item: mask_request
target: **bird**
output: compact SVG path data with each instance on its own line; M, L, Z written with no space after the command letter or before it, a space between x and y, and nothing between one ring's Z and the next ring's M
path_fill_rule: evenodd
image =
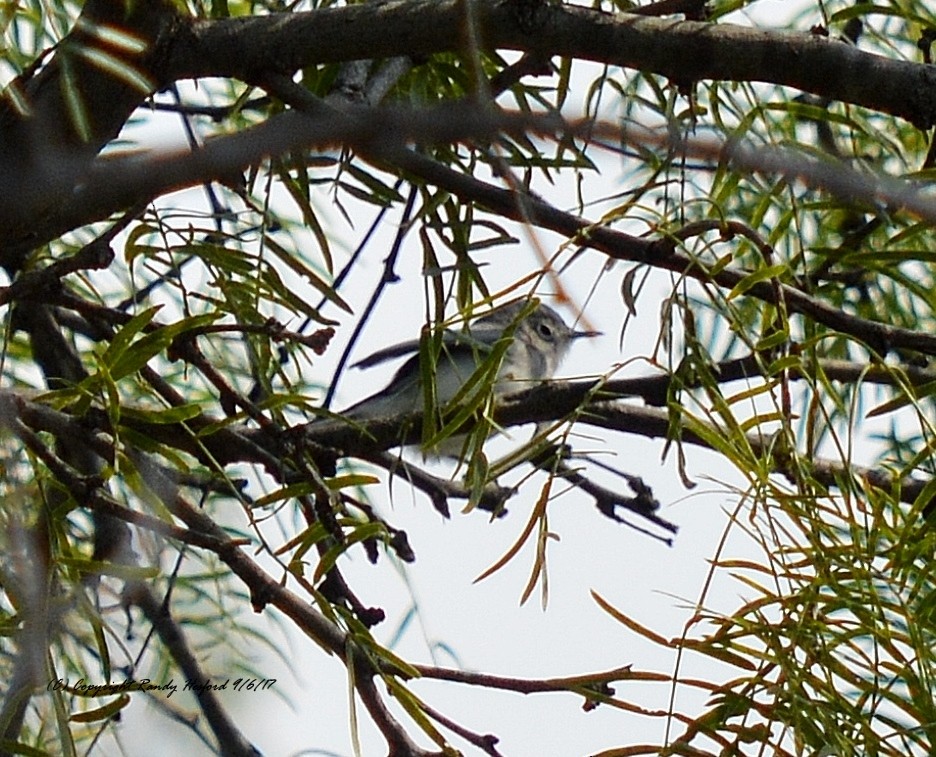
M454 402L469 402L487 382L482 379L493 378L492 389L495 397L520 391L552 377L574 341L578 339L598 336L600 332L575 330L569 327L555 310L534 299L523 299L504 305L473 321L462 331L445 330L442 335L441 347L434 364L434 404L442 408ZM410 355L409 359L401 366L386 387L341 412L342 417L351 421L365 422L424 410L427 396L423 383L424 368L420 362L420 340L411 340L377 351L351 367L368 368L398 357ZM448 448L433 452L446 456L458 456L450 442Z

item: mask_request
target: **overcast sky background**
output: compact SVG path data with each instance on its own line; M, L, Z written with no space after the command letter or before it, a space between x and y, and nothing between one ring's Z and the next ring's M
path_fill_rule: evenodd
M578 449L603 450L606 462L643 478L663 505L661 515L681 526L673 548L607 519L580 493L567 494L550 506L550 528L562 538L548 550L550 600L544 612L538 592L518 606L534 558L530 545L502 570L478 584L473 581L507 551L523 529L541 486L541 478L509 503L510 516L493 523L478 512L442 519L425 498L403 486L374 486L371 497L391 523L407 531L418 561L395 571L384 556L375 567L356 549L341 566L364 603L382 606L389 617L373 633L387 643L415 602L420 611L393 650L405 659L507 676L538 678L574 675L632 665L635 670L674 673L677 657L624 628L594 603L591 590L664 637L678 637L695 609L726 530L725 554L741 557L760 554L740 529L728 526L742 480L718 456L692 448L687 469L697 486L690 491L683 486L673 452L663 461L663 443L621 435L593 440L581 435L571 440ZM251 620L279 649L280 658L251 638L235 643L259 670L278 681L273 690L224 695L223 700L247 737L266 754L353 754L345 668L308 640L261 617ZM661 743L667 720L635 715L605 705L583 713L581 699L569 694L522 695L448 683L417 681L410 688L435 708L472 731L498 735L503 755L581 755L642 742ZM561 279L602 337L577 343L560 372L567 377L604 373L616 364L633 360L621 375L641 375L651 371L639 357L652 355L659 330L659 307L671 288L668 277L655 272L638 300L638 317L620 338L624 307L619 293L625 266L605 270L606 257L587 251ZM357 355L416 335L423 319L419 240L411 236L397 269L403 281L388 291ZM141 697L135 697L120 729L128 754L163 755L182 729L167 725ZM488 253L491 286L506 285L536 266L533 241L550 253L563 241L554 235L521 231L522 245ZM665 683L614 683L617 697L652 711L666 712L672 692ZM338 410L386 383L396 366L390 365L362 373L351 369L342 379ZM393 239L391 223L343 292L368 292L381 273L382 253ZM780 28L801 3L763 0L732 21ZM704 598L708 607L731 612L746 594L743 585L720 572ZM679 677L722 680L732 674L688 653L680 660ZM385 755L385 743L359 704L360 735L363 755ZM701 712L707 696L683 685L676 690L675 709L692 714ZM604 195L622 191L619 159L603 155ZM355 246L373 216L368 208L351 234L338 218L330 231L343 234L348 248ZM327 381L350 327L315 367ZM543 183L537 188L560 207L574 207L576 199L555 194ZM214 659L208 667L220 678L239 676L234 658L226 670ZM171 750L196 755L209 752L193 739ZM452 744L470 754L479 753L452 735ZM593 70L578 64L578 76L587 83ZM625 490L623 482L602 478L604 484ZM818 16L800 22L802 30L820 21ZM157 140L173 139L160 127Z

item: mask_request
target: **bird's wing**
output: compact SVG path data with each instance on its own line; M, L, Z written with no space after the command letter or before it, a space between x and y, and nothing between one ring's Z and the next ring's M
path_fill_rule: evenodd
M495 325L479 324L471 328L470 333L447 330L443 332L442 341L443 345L446 349L459 348L471 348L483 351L488 351L501 335L502 329ZM369 368L399 357L419 352L420 342L419 338L392 345L377 351L350 366L356 368Z
M350 367L359 368L369 368L392 359L413 353L418 352L420 341L416 339L395 344L377 351L355 363Z

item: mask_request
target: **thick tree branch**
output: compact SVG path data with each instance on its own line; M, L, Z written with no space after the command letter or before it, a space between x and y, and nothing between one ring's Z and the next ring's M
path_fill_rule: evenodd
M667 237L654 242L591 223L586 219L557 209L545 201L491 185L455 171L402 147L401 141L418 134L427 141L447 142L495 135L499 129L551 131L557 127L555 121L530 118L518 114L478 111L465 102L422 112L361 108L337 110L318 101L316 116L290 112L241 133L217 139L196 152L164 153L102 162L89 175L83 187L63 209L58 221L62 227L49 227L42 235L51 238L82 222L107 215L125 205L129 196L136 202L170 191L229 175L268 156L303 146L337 144L351 145L380 164L393 164L458 195L461 199L476 202L504 216L554 230L617 259L643 262L731 289L744 281L751 272L726 266L711 274L699 260L676 249ZM746 294L802 314L837 331L855 336L883 356L896 347L936 355L936 336L858 317L824 302L792 286L762 280L746 288Z
M508 190L460 173L411 150L377 152L369 157L382 166L389 163L451 192L462 200L479 204L505 217L554 231L575 240L580 245L600 251L615 259L644 263L655 267L680 273L703 282L713 282L729 291L750 276L752 272L729 266L721 266L712 273L701 260L675 248L673 240L667 236L652 240L640 238L591 222L587 219L559 209L542 199ZM802 314L836 331L854 336L882 356L894 349L909 349L936 356L936 335L859 317L826 303L794 286L773 281L759 281L745 289L745 294L785 308L790 312ZM838 185L846 183L850 198L855 188L846 182L847 178L860 176L857 172L842 165ZM921 188L912 188L913 193L920 203L932 203ZM742 153L750 168L757 166L753 149ZM772 154L781 166L782 150ZM870 201L876 196L873 191L863 199ZM880 189L879 185L872 183L868 186L873 190Z
M179 16L168 1L139 4L140 15L123 18L114 10L123 3L102 1L86 4L83 23L37 76L14 84L18 100L31 108L31 118L23 119L8 102L0 120L4 159L0 182L0 236L13 243L4 250L4 264L14 267L28 248L128 205L126 181L119 182L124 202L97 200L95 192L84 192L62 207L93 155L115 135L129 114L152 90L181 78L222 75L261 82L273 72L291 73L303 66L331 61L464 50L462 4L454 0L372 3L312 12L191 22ZM657 72L685 82L703 79L770 81L908 118L924 127L936 121L936 67L886 59L816 35L757 31L736 26L673 21L625 14L606 14L575 6L505 0L479 0L474 18L486 49L513 48L543 56L564 55ZM84 31L117 21L141 40L143 50L107 51L140 77L134 86L79 58L78 94L93 121L81 127L87 134L80 149L61 148L75 142L74 137L44 132L54 124L74 130L76 115L61 95L63 69L72 49L104 44ZM257 155L202 168L197 175L166 177L166 166L158 166L161 179L129 192L134 199L144 200L177 187L208 180L230 178L237 168L257 161ZM278 154L295 146L272 140L263 154ZM280 131L298 127L287 119ZM140 173L153 166L138 165Z
M136 155L100 159L83 175L80 185L55 216L36 228L36 239L48 241L75 227L105 218L131 204L146 202L169 192L212 181L234 182L241 171L270 157L296 150L345 146L364 151L383 152L416 140L436 144L450 144L465 140L492 141L501 133L513 134L530 133L546 136L562 129L560 119L548 116L531 116L478 107L475 103L461 102L420 110L387 107L379 108L346 105L340 109L329 106L326 112L315 117L291 111L270 118L257 126L210 140L198 150L153 151Z
M661 74L684 84L701 80L752 81L774 83L901 117L925 129L936 123L936 67L883 58L829 37L796 32L767 31L732 25L655 18L633 14L609 14L570 4L511 0L475 0L472 17L478 28L477 37L485 50L507 49L587 60ZM398 0L301 13L200 21L178 37L166 76L172 80L210 76L229 76L249 81L270 72L290 73L310 64L467 50L466 22L462 0Z
M422 113L329 108L321 104L314 118L295 113L282 114L251 130L215 140L194 153L149 156L100 162L70 203L66 203L46 228L34 227L35 241L46 241L75 226L106 215L126 205L129 197L139 203L170 190L214 179L223 179L267 156L313 144L348 144L365 153L370 150L379 161L388 161L460 194L463 200L470 197L507 216L533 222L571 236L586 236L589 245L621 259L639 260L715 282L724 287L735 287L749 272L726 268L710 276L696 260L674 250L668 240L651 243L608 229L594 227L584 219L560 212L533 198L518 198L514 192L491 187L438 165L410 151L400 149L399 142L417 134L430 141L448 142L462 138L482 138L504 128L528 129L538 123L518 116L480 112L464 104ZM779 291L785 306L794 312L800 312L832 328L861 338L882 355L892 348L907 348L936 355L936 337L861 319L827 305L792 287L779 287L773 282L758 282L747 293L777 304ZM538 127L550 130L555 127L544 121Z
M897 474L887 469L853 465L812 456L797 459L794 451L787 453L776 446L774 437L753 433L746 435L745 442L757 456L770 455L771 471L797 482L804 471L815 481L828 488L843 488L843 482L858 481L888 492L896 492L898 501L913 505L927 484L927 480ZM643 408L618 402L607 402L587 407L579 422L602 428L658 439L669 439L673 421L668 412L653 408ZM711 449L710 443L682 423L679 441ZM725 433L715 426L707 424L709 433L720 434Z
M0 237L3 241L0 261L11 273L16 271L28 251L49 239L41 239L41 230L57 216L99 150L116 136L145 97L166 83L158 72L166 67L166 43L173 38L176 30L187 23L171 0L126 3L121 0L88 0L73 31L59 44L47 64L36 71L31 70L13 82L0 99Z
M577 423L663 440L669 439L672 431L672 419L669 411L638 406L612 399L602 399L634 385L627 378L601 385L591 382L554 382L502 399L494 413L494 422L500 427L554 421L573 416ZM839 488L845 480L859 480L888 491L899 488L899 501L913 504L926 484L926 480L897 474L885 469L853 465L814 457L797 460L795 450L780 454L772 437L751 433L744 441L757 455L769 455L774 472L794 480L798 470L805 470L822 486ZM403 416L390 417L353 425L339 422L315 422L291 429L290 435L301 434L310 442L340 450L343 455L369 457L377 450L398 446L401 442L411 444L419 443L421 413L414 413ZM682 442L709 448L709 443L681 422L679 438ZM404 438L400 437L400 428L413 429ZM710 433L721 434L721 429L710 425Z

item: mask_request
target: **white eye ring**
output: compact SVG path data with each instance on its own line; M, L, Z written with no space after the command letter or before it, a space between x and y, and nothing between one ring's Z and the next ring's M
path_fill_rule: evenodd
M550 325L544 322L540 322L536 327L541 337L551 342L554 338L554 331Z

